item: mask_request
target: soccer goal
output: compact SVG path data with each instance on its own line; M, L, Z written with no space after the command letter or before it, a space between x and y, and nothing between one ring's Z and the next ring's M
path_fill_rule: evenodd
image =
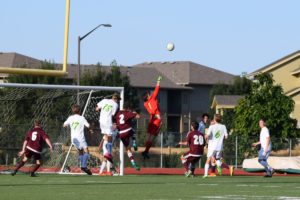
M71 113L71 105L75 104L79 104L83 115L91 125L91 131L86 131L85 135L90 151L89 167L96 168L100 165L100 155L97 147L102 137L99 125L99 114L95 110L97 103L105 98L110 98L113 93L118 92L121 98L120 107L122 110L124 99L124 87L90 86L56 85L36 84L0 83L0 112L1 116L0 121L0 131L1 137L0 141L0 157L7 157L6 162L11 159L16 160L16 151L11 153L7 153L13 149L20 150L26 133L33 125L34 119L40 119L44 130L49 135L54 147L53 153L50 154L46 148L43 154L44 162L43 166L49 168L58 173L75 173L81 170L76 170L79 166L77 151L70 142L70 130L62 127L63 123ZM124 175L124 148L122 142L114 146L114 159L119 171L120 175ZM2 152L6 152L6 156L1 155ZM116 159L118 156L120 159Z

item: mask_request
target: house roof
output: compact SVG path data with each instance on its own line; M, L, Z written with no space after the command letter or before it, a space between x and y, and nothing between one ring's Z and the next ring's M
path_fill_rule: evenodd
M172 89L192 89L191 85L201 84L204 85L211 85L215 84L220 83L230 84L233 80L235 76L234 75L217 70L201 65L191 62L152 62L148 63L143 63L129 67L123 67L125 66L119 68L122 73L129 76L131 85L135 87L144 88L151 88L156 85L156 80L159 75L163 75L163 80L161 83L161 88ZM68 66L68 76L69 78L77 76L77 65ZM96 69L97 65L81 65L81 73L88 71L92 72L92 71ZM112 68L109 66L102 66L101 70L108 71Z
M220 107L235 107L242 98L244 98L244 96L242 95L215 95L213 101L211 108L213 108L217 106Z
M159 75L163 75L163 80L161 83L161 88L174 89L192 89L191 85L212 85L220 83L227 84L231 84L235 76L231 74L221 71L199 64L187 61L180 61L178 62L151 62L138 64L131 67L120 67L121 72L128 75L130 78L131 85L135 87L146 88L152 87L156 84L156 80ZM0 67L18 67L25 65L31 68L40 68L41 61L34 58L15 53L0 53ZM67 78L77 78L77 64L68 64L67 71ZM81 65L81 73L89 71L91 73L97 69L98 65ZM102 66L101 70L108 71L112 68L109 66ZM61 69L61 64L57 64L56 67Z
M180 61L178 62L157 62L143 63L133 66L133 68L142 68L144 69L149 68L153 70L157 70L157 72L161 74L177 85L192 85L196 84L209 85L219 84L217 83L231 84L235 76L231 74L211 68L206 66L191 62L187 61Z
M273 69L281 66L285 64L286 63L291 62L291 61L300 57L300 50L297 51L292 53L271 63L249 74L248 76L253 76L257 74L262 72L262 73L271 71ZM292 73L296 73L294 70Z
M157 70L152 68L132 67L127 67L127 75L129 76L131 85L135 87L145 88L154 87L156 83L157 77L162 74ZM163 80L161 82L161 88L174 89L193 89L190 87L174 83L172 80L170 80L168 76L163 76Z
M300 92L300 87L295 87L297 88L294 88L289 91L285 92L285 95L289 96L293 96L298 93Z
M0 52L0 67L20 67L24 65L28 66L30 68L35 68L40 67L41 61L37 59L27 56L17 53L11 52L13 53L6 53Z

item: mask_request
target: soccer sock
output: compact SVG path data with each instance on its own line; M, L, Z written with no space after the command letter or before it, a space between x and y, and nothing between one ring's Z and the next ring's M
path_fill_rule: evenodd
M105 153L109 152L107 146L108 141L104 141L103 144L102 150L103 148L103 154L107 154Z
M103 171L106 166L106 161L103 161L101 165L99 173L103 173Z
M208 174L209 164L205 164L204 171L205 169L204 174L206 177Z
M107 148L109 153L112 154L112 143L111 142L107 142Z
M111 166L112 168L112 163L109 161L107 161L107 172L110 172Z
M189 168L192 173L193 175L195 170L195 165L192 163L190 163Z
M21 161L17 163L16 166L16 167L14 171L18 171L21 167L25 165L25 162Z
M221 167L222 166L222 162L220 160L216 160L216 163L218 167Z
M188 171L189 169L189 164L190 163L186 162L184 163L183 163L185 170Z
M134 159L133 154L131 152L127 152L128 157L131 162L135 162Z
M80 163L80 167L82 167L83 157L84 156L80 154L78 157Z
M215 173L215 168L216 170L215 165L216 164L212 164L210 170L211 168L211 173Z
M89 157L89 154L88 153L84 153L84 155L82 157L81 167L84 168L88 167L87 166L87 161Z
M32 173L36 172L41 165L39 164L35 164L32 169L31 173Z
M148 153L150 148L151 148L152 145L152 141L146 141L145 146L146 147L144 152L147 152Z

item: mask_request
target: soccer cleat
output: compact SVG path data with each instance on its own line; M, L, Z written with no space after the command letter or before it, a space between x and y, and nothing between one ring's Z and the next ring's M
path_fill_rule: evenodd
M222 176L222 168L220 166L216 166L217 172L218 170L218 175L221 176Z
M133 168L134 168L138 171L140 171L140 167L134 162L131 162Z
M111 167L110 170L111 170L112 176L119 176L119 173L115 167Z
M99 173L99 176L107 176L107 173L106 172L103 172Z
M15 176L17 172L15 169L11 174L11 176Z
M191 170L187 170L189 171L185 172L185 177L193 177L194 176Z
M30 177L38 177L34 172L30 172Z
M272 178L272 175L268 174L263 177L267 178Z
M106 176L113 176L113 172L109 171L111 172L106 172Z
M205 175L202 177L203 179L208 178L208 175Z
M149 159L150 158L148 153L144 151L143 153L142 151L142 155L144 159Z
M270 173L272 176L275 172L276 171L272 168L270 171Z
M229 166L229 172L230 176L233 176L234 174L234 167L233 166Z
M87 174L90 175L92 175L92 173L88 168L84 167L82 167L81 170Z
M216 177L216 174L215 173L211 173L207 176L210 177Z

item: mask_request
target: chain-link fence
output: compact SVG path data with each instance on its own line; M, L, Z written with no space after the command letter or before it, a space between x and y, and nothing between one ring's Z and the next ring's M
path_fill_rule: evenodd
M186 137L186 133L170 132L164 132L158 135L153 142L153 146L150 150L150 159L143 160L141 153L144 149L144 145L147 135L144 129L139 129L136 135L139 148L134 154L136 161L143 167L173 168L182 167L180 157L184 152L188 150L188 147L177 144L181 141L184 141ZM224 146L223 159L228 165L232 165L239 168L245 158L252 158L257 156L258 147L255 149L251 148L251 143L259 141L259 136L245 140L239 136L230 136L224 142ZM5 145L0 146L0 165L14 165L18 159L17 153L21 150L24 137L27 129L21 125L10 125L12 130L16 130L16 132L10 134L10 138ZM285 157L292 156L300 156L300 146L297 145L300 140L296 138L292 139L283 139L273 138L271 137L271 141L273 146L273 150L270 156L281 156ZM63 129L59 123L56 127L47 127L46 131L49 135L54 145L54 148L61 149L61 157L66 154L66 152L70 143L70 135ZM93 125L94 129L93 133L88 132L86 135L87 140L92 155L90 165L92 167L99 167L101 155L97 147L102 137L99 127ZM50 157L49 152L46 147L42 153L45 165L49 164ZM119 150L119 145L118 141L114 143L115 161L118 166ZM199 167L203 167L206 158L205 153L199 163ZM125 167L130 167L130 163L125 152ZM75 150L73 151L74 157L74 162L77 162L77 154ZM63 141L67 141L63 144L58 141L62 141L62 137L64 137ZM60 157L56 159L62 160Z

